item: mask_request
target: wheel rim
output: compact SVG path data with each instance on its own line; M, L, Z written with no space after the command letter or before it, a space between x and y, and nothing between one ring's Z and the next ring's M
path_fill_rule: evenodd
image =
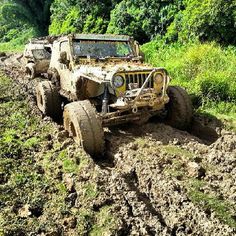
M81 145L81 139L80 134L78 129L76 129L74 123L71 121L70 120L69 127L69 132L70 136L72 136L75 141Z
M40 105L43 105L43 98L41 94L39 96L39 101Z
M31 76L31 71L28 66L27 68L26 66L26 72L27 76Z
M39 89L36 91L37 97L37 104L40 110L43 111L42 109L44 104L44 101L43 96Z
M64 126L65 130L67 130L69 134L69 136L73 138L77 144L82 145L82 141L80 132L79 128L76 128L75 124L74 126L73 118L71 116L71 111L66 111L64 114Z

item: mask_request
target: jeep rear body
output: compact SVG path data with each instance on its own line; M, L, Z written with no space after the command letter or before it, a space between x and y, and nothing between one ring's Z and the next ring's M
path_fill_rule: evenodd
M26 63L26 67L27 65L27 64L32 63L34 64L36 74L46 73L49 67L51 56L51 44L44 40L45 41L40 41L34 40L27 44L24 51L24 56Z

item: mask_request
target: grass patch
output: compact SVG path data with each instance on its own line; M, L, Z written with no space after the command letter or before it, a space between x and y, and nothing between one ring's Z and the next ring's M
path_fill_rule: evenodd
M57 159L61 161L63 169L64 172L69 173L75 173L73 174L79 173L80 170L82 166L80 162L80 164L77 164L76 158L71 156L69 151L70 150L66 149L60 152L57 158Z
M17 30L13 29L9 31L7 35L5 35L5 42L0 43L0 52L20 52L22 53L24 49L24 47L28 40L36 35L36 34L33 28L23 27L21 32L20 32Z
M163 146L162 149L165 155L171 156L171 165L165 168L164 173L178 179L183 179L181 178L185 175L184 162L188 160L193 159L194 155L194 154L186 150L175 146L169 145L167 146Z
M23 147L27 148L28 149L34 148L35 147L39 145L40 141L41 140L37 137L33 137L28 139L23 143Z
M111 207L109 206L104 206L106 207L102 207L95 217L96 222L93 226L91 231L89 234L90 236L107 235L111 235L112 233L112 228L113 230L116 226L116 221L114 217L111 213Z
M91 200L97 197L98 195L97 185L93 183L89 183L83 186L84 193L84 197L88 200Z
M235 68L236 62L236 47L231 46L224 48L215 43L206 43L202 44L198 42L191 43L184 45L177 43L167 45L162 41L155 40L142 46L142 49L145 53L147 62L148 62L157 67L165 67L173 79L171 83L174 85L179 85L185 87L191 95L192 94L202 102L200 109L209 112L214 115L225 115L225 117L229 119L233 116L235 120L235 114L236 106L234 105L236 100L236 80L235 82L236 74Z
M88 235L88 233L91 229L93 222L94 219L93 212L89 210L83 209L81 209L77 217L78 218L77 229L78 235Z
M47 215L50 210L51 216L45 216L51 219L55 214L62 214L62 212L67 210L65 202L65 192L60 180L56 179L52 172L57 169L56 162L50 164L54 167L49 174L43 168L43 154L42 150L47 142L48 130L55 130L52 124L43 123L41 118L35 115L32 115L31 108L28 103L27 96L19 93L20 89L10 78L0 75L0 169L0 203L1 207L0 216L0 235L27 235L31 232L37 232L39 225L49 226L51 222L43 222L43 219L39 220L37 217L43 214ZM19 214L19 209L26 205L29 205L31 214L30 218L22 218Z
M9 42L5 43L0 43L0 52L19 52L19 53L23 51L24 49L25 44L24 46L24 44L20 45L22 44L19 45L12 42Z
M171 155L180 157L184 159L192 159L194 156L194 154L189 151L186 150L176 146L169 145L167 146L163 146L163 149L162 150L168 154Z
M226 126L227 129L232 130L236 132L236 104L232 102L216 102L208 100L208 101L205 102L197 111L206 115L208 115L209 114L214 116L220 120L222 120Z
M232 227L236 227L236 220L234 216L234 212L233 207L227 201L223 200L220 199L215 196L207 194L201 191L201 189L205 184L207 184L202 181L198 180L191 180L189 185L188 188L188 194L192 202L197 204L207 210L210 209L210 210L215 212L216 216L224 223Z

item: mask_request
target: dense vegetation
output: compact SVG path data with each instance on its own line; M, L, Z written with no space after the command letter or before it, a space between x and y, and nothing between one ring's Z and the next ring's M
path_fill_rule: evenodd
M167 68L173 80L172 81L173 84L181 85L186 88L193 98L194 104L202 109L215 115L224 114L236 120L236 108L235 104L236 98L236 80L235 82L236 74L235 68L236 62L236 48L231 46L223 47L213 42L211 43L207 43L191 42L187 44L182 44L177 42L169 45L168 46L160 40L153 41L142 46L142 50L145 52L146 60L156 66L161 66Z
M71 0L42 0L38 1L26 0L0 0L1 7L0 22L1 27L0 32L0 40L3 42L9 41L24 29L34 28L34 35L45 35L49 32L52 34L58 34L75 32L96 33L119 33L132 35L142 43L147 42L157 36L161 36L165 38L169 41L189 41L189 39L197 38L203 41L212 40L225 44L235 44L236 40L234 35L236 28L236 0L225 1L221 0L173 0L169 1L157 0L136 1L130 0L83 0L79 1Z
M149 62L155 65L167 67L176 83L180 83L186 87L199 98L204 98L204 104L209 104L209 99L214 102L225 102L233 104L236 99L236 86L234 81L235 75L234 71L236 60L235 54L236 10L236 0L227 1L219 0L148 0L144 1L122 0L83 0L79 1L71 0L42 0L38 1L28 0L0 0L0 50L18 49L22 51L22 46L27 39L34 36L42 36L49 33L54 35L77 32L82 33L112 33L133 35L141 44L148 43L142 47ZM223 110L232 110L232 105L228 105Z

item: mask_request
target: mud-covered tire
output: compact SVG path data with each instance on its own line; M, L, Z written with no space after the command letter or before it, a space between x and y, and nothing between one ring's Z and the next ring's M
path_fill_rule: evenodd
M28 63L25 67L25 72L27 77L31 79L34 79L36 77L36 73L35 64L33 63Z
M58 119L62 114L61 102L61 98L57 90L53 84L49 81L41 81L43 82L39 82L36 88L36 95L37 105L40 111L45 115L50 116L55 119Z
M190 127L192 120L193 112L192 103L190 98L186 91L182 88L178 86L169 86L167 93L170 99L169 103L166 106L167 112L166 123L171 126L178 129L182 130L186 130Z
M92 156L96 157L104 154L104 133L101 120L97 117L95 108L92 105L88 100L80 101L71 103L65 106L63 115L64 121L64 128L68 131L70 136L78 143L84 148L84 150Z

